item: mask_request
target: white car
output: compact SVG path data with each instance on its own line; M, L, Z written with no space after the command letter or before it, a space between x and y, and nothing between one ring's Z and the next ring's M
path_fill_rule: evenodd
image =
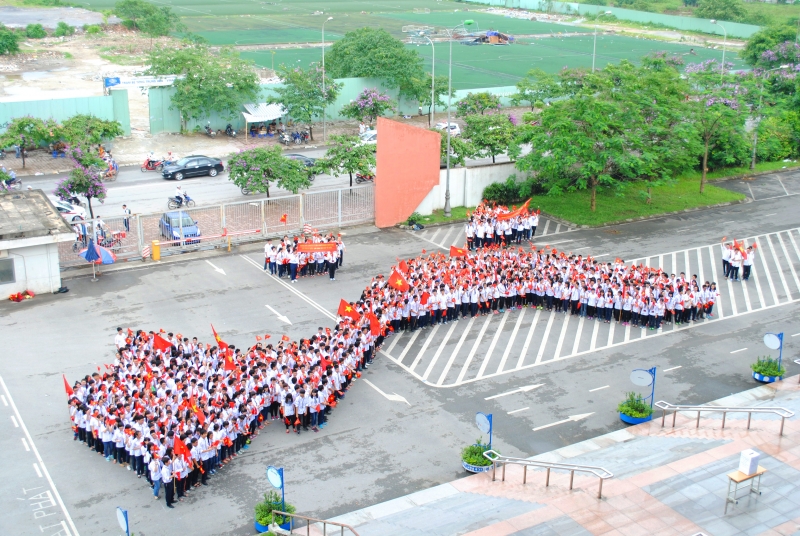
M461 132L460 126L456 123L449 123L450 133L451 136L460 136ZM446 131L448 123L446 122L440 122L435 125L435 128L441 130Z
M64 201L57 200L53 202L56 208L63 217L68 221L86 220L86 210L79 206L73 205Z
M359 136L361 140L361 144L364 145L370 144L374 146L377 142L377 130L368 130Z

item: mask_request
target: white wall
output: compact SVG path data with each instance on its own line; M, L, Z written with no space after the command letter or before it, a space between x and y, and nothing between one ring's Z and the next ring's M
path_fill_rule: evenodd
M497 182L503 182L511 175L516 173L514 163L502 163L468 167L458 167L450 170L450 201L451 207L473 207L481 202L483 190L490 184ZM435 210L444 208L446 185L446 169L441 169L439 184L432 189L415 211L422 215L430 215Z
M49 293L61 287L60 269L57 243L51 243L18 248L8 250L9 258L14 259L16 282L12 284L0 284L0 298L6 299L10 294L30 290L36 293Z

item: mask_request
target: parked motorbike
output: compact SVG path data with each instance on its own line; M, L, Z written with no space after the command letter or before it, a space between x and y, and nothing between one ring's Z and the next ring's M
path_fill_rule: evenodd
M292 137L288 134L284 132L279 135L279 142L284 144L284 145L288 146L290 145L292 141Z
M374 182L374 178L375 178L373 174L365 174L357 173L356 176L356 183L359 183Z
M300 134L301 138L303 143L307 143L310 139L310 134L308 130L303 130Z
M22 180L18 178L14 177L9 181L0 180L0 187L5 190L21 190L22 186Z
M212 130L210 126L210 122L209 121L205 127L204 127L206 134L210 137L215 138L216 136L216 131Z
M236 137L236 131L234 130L233 129L231 124L230 123L226 125L225 132L227 136L234 138Z
M296 131L292 133L292 139L294 143L298 145L303 143L303 138L302 134Z
M140 167L141 172L150 171L162 171L164 164L164 159L155 159L147 156L147 158L141 168Z
M188 209L195 206L195 201L191 199L185 191L182 200L179 200L174 197L168 198L168 208L171 210L179 209L185 205Z

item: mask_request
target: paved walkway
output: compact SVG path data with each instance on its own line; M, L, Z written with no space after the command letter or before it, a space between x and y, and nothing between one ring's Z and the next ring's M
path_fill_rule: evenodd
M730 414L721 430L721 415L707 414L695 430L695 415L678 415L676 428L661 427L661 418L534 457L534 459L602 466L616 475L604 484L602 500L596 499L598 479L576 476L574 491L568 489L569 474L552 473L550 486L545 488L543 471L528 471L527 484L522 485L522 468L508 466L505 482L491 480L491 473L471 476L335 518L354 527L361 536L466 536L625 535L781 535L800 534L800 418L787 419L783 436L779 436L780 418L754 414L750 431L746 430L747 414ZM760 387L709 403L722 406L782 406L800 414L800 377L796 376L772 385ZM763 454L759 463L769 471L762 477L761 497L741 491L738 505L731 504L724 514L728 473L737 469L741 450L752 448Z

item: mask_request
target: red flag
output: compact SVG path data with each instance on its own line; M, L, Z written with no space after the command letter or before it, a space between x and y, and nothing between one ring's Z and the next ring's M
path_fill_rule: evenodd
M380 323L377 317L373 313L369 312L366 316L369 321L370 331L373 336L376 336L380 334Z
M403 291L408 291L410 287L408 283L401 273L395 270L392 273L389 280L389 285L398 290Z
M409 271L409 268L405 260L401 260L398 267L399 269L402 273L407 275Z
M420 303L424 305L428 302L430 295L428 292L423 292L423 293L421 296Z
M351 318L354 321L358 321L360 316L358 312L347 302L341 298L339 307L337 312L339 316Z
M422 249L422 254L425 255L427 253L425 249Z
M205 416L204 414L197 404L195 397L192 397L190 401L190 406L192 410L196 416L201 426L203 426L205 422Z
M183 456L184 460L188 462L191 456L191 453L184 442L176 435L174 438L173 451L175 455Z
M288 342L290 341L290 337L289 339L288 335L284 335L281 337L281 341L284 342Z
M68 397L72 397L74 394L74 392L72 388L69 384L64 374L62 374L65 390Z
M521 214L528 209L527 207L531 199L529 199L518 209L511 212L499 214L496 217L497 220L504 220L513 218Z
M172 345L171 343L157 334L154 334L153 346L155 350L166 351L170 349Z
M226 351L228 348L228 344L223 341L222 341L220 337L214 328L212 324L211 326L212 331L215 341L216 341L218 346L221 351Z
M229 349L226 349L224 360L224 370L236 370L236 365L233 354Z
M328 366L332 365L332 363L330 360L326 360L324 356L322 356L320 361L320 365L322 370L326 370Z
M284 213L281 217L279 221L282 223L286 224L288 219L288 215Z
M261 341L262 339L263 338L259 335L256 335L256 341Z
M467 250L453 246L451 246L450 249L450 257L455 257L466 256L467 254Z

